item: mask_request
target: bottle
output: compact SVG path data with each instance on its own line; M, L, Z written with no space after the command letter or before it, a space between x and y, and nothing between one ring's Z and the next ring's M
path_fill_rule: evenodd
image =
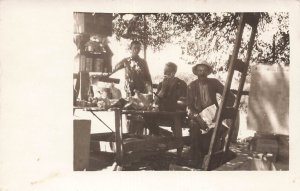
M90 86L88 92L88 101L92 102L90 101L92 101L94 97L93 86Z

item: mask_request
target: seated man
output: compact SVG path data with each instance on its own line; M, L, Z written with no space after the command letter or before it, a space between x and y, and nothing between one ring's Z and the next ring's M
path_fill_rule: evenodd
M212 73L212 67L205 61L201 63L196 65L192 69L193 73L199 78L190 83L188 86L187 95L187 109L188 113L190 130L191 140L191 149L192 159L195 162L199 162L200 155L203 158L203 154L207 152L212 134L212 130L208 131L209 127L203 116L204 116L202 112L209 113L214 116L209 118L215 118L216 110L218 107L218 103L216 97L217 93L222 95L224 87L221 82L214 78L208 78L207 76ZM235 100L235 96L230 92L226 105L233 105ZM208 132L204 135L202 135L203 139L199 139L202 129L204 132ZM211 106L215 105L215 109Z
M165 65L164 72L164 79L160 82L158 86L157 91L155 94L155 104L157 104L159 112L160 111L165 111L174 112L178 110L185 110L184 102L186 97L187 85L184 81L176 77L175 76L175 75L177 71L177 65L171 62L169 62ZM159 135L159 128L157 124L158 122L167 120L169 119L162 117L158 118L156 118L149 116L145 117L146 125L149 129L150 130L150 134ZM178 101L182 101L180 102L184 104L178 104ZM173 126L173 122L171 122L171 126Z

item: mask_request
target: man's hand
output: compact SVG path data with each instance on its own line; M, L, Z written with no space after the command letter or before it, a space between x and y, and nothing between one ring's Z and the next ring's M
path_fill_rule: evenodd
M201 129L206 130L208 127L207 123L205 122L199 114L191 112L192 111L188 110L188 116L193 120L199 124Z
M165 94L169 86L169 78L168 77L164 77L164 78L161 84L162 84L161 90L158 92L158 96L161 98L164 97Z
M202 118L200 115L196 115L198 116L196 117L195 118L200 125L202 129L206 129L207 128L207 124Z
M165 76L162 82L162 89L167 88L169 86L169 82L170 80L168 79L171 79L167 76Z
M192 118L196 116L194 115L198 115L190 110L192 109L189 109L188 107L187 111L187 115Z

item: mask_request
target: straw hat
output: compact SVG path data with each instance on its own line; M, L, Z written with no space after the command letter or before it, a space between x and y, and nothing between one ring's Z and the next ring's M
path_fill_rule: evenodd
M192 67L192 71L196 76L197 74L196 73L196 69L199 65L203 65L207 67L208 71L208 75L212 73L213 72L213 68L207 61L203 61L199 64L196 64L196 65Z

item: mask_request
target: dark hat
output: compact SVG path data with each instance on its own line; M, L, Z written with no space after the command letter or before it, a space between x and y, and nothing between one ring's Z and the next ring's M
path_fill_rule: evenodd
M192 71L196 76L197 74L196 73L196 69L199 65L203 65L207 67L208 71L208 75L212 73L213 71L213 69L211 65L206 61L202 61L200 64L196 64L196 65L192 67Z

